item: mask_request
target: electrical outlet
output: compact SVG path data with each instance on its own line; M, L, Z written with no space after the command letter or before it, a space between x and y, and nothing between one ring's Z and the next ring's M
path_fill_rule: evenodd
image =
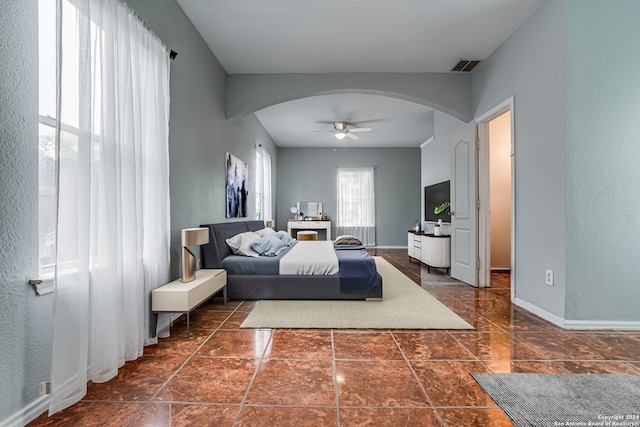
M52 393L53 383L51 382L40 382L39 389L39 394L42 395L48 395Z
M545 277L545 284L549 286L554 286L553 270L546 270Z

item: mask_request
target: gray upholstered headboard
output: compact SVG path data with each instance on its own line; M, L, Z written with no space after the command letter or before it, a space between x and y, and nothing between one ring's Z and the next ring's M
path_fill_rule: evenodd
M243 232L252 231L256 231L265 228L265 222L262 220L250 220L248 221L242 221L208 224L200 225L200 227L209 228L209 244L201 245L202 263L202 268L221 268L221 263L224 258L232 253L231 250L226 243L226 239Z

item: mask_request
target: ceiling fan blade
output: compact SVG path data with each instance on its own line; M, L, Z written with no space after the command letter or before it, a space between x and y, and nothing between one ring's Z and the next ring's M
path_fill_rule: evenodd
M372 128L348 128L349 132L371 132L372 130Z
M359 140L360 138L360 137L356 135L351 133L351 131L350 130L347 134L346 132L346 137L347 137L353 140Z
M335 132L335 130L309 130L309 132Z

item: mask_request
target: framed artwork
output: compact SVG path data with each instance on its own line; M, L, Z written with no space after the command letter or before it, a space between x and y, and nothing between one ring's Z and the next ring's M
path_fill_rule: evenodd
M239 217L247 217L248 183L248 167L246 163L231 154L227 152L226 155L226 218Z

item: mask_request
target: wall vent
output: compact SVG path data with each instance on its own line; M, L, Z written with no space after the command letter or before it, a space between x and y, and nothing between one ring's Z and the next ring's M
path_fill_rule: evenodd
M449 71L458 72L470 72L482 61L476 60L474 60L462 59Z

